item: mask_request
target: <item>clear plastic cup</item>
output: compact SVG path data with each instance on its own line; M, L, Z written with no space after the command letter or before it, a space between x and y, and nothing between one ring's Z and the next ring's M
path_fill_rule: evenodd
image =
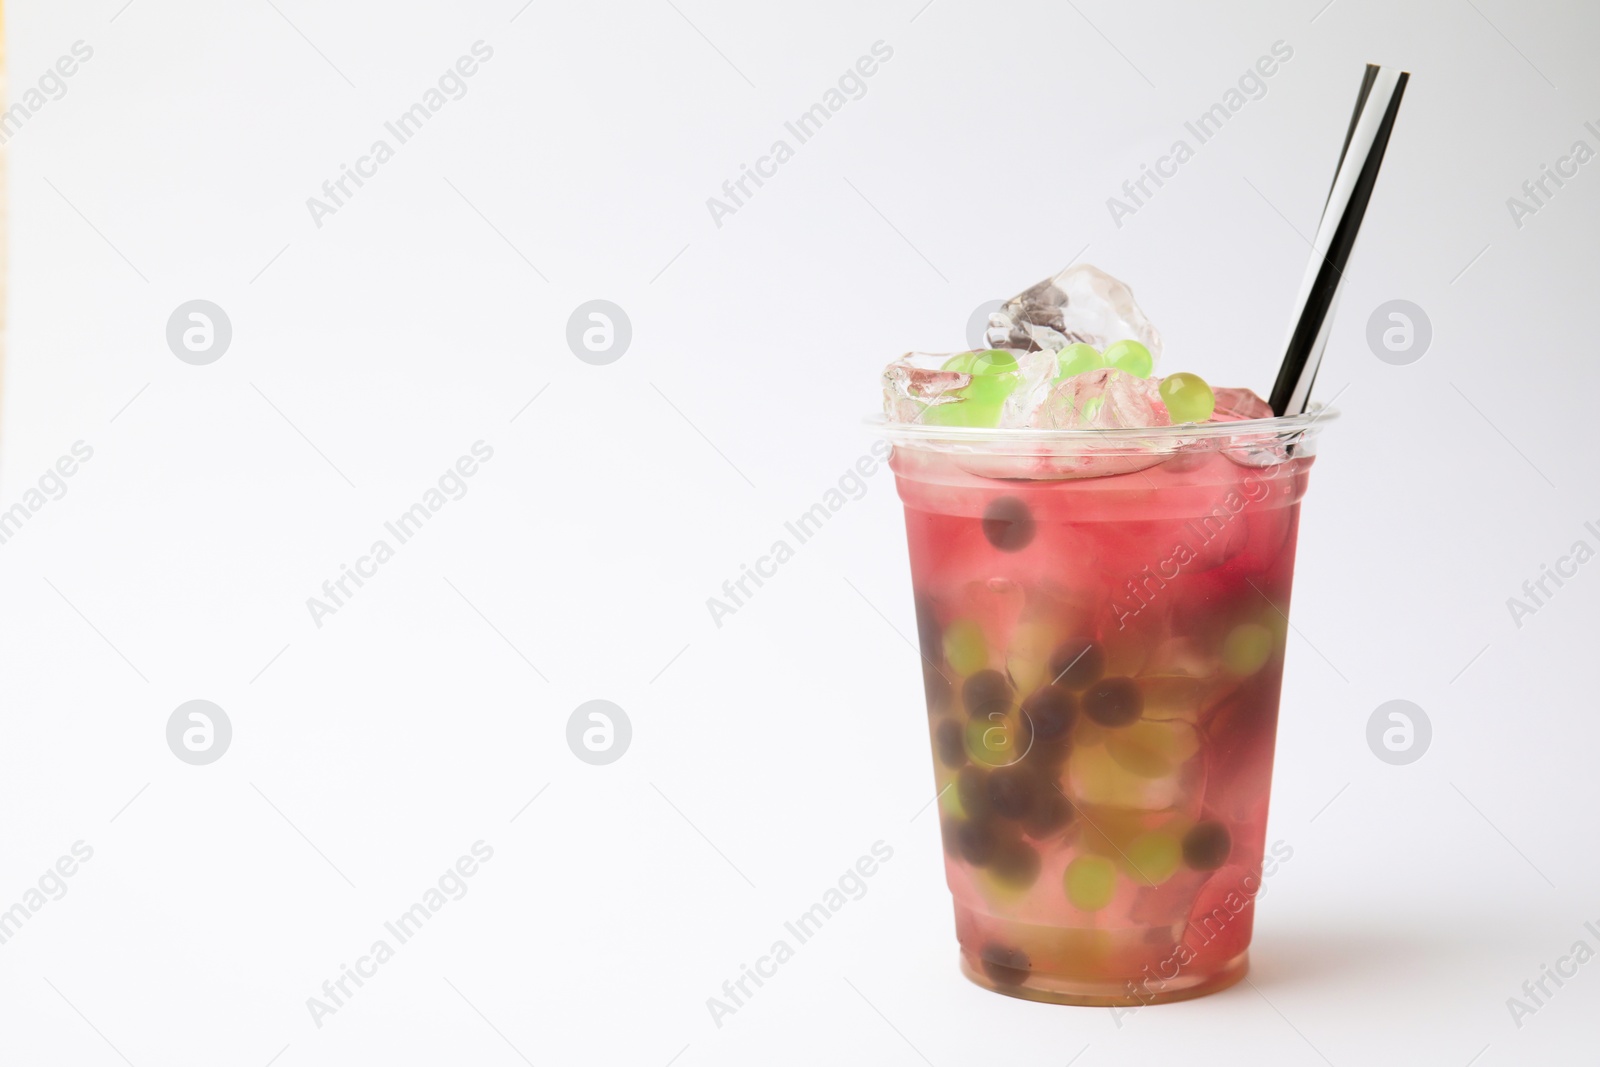
M1297 527L1317 432L1330 416L1317 409L1300 416L1210 424L1099 431L986 430L877 422L894 447L891 463L904 505L947 873L965 975L988 989L1033 1000L1090 1005L1147 1004L1196 996L1226 987L1245 975L1256 895L1270 857L1264 840Z

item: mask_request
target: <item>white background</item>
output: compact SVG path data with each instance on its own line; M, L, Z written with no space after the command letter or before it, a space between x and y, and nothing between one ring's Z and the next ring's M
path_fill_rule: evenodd
M1505 1002L1600 920L1594 660L1600 563L1591 563L1518 629L1505 602L1600 520L1593 461L1599 163L1589 164L1519 229L1505 201L1600 121L1599 11L1574 3L1445 0L1170 3L673 3L409 2L14 0L7 12L12 100L81 39L94 56L10 141L11 323L0 456L0 509L81 439L94 456L0 551L1 908L16 902L79 839L95 854L0 952L0 1062L19 1064L852 1063L1571 1063L1592 1061L1600 964L1587 965L1519 1029ZM719 630L704 604L865 453L880 367L901 351L959 349L970 312L1083 257L1128 280L1167 338L1166 366L1266 392L1363 66L1371 59L1415 74L1349 276L1318 394L1338 401L1306 503L1270 835L1295 849L1259 905L1251 985L1126 1017L995 997L960 979L935 819L916 815L932 793L899 506L885 471ZM705 1004L880 838L895 855L828 927L720 1029ZM480 439L495 458L337 614L314 626L305 603ZM1294 57L1138 214L1114 226L1105 203L1281 39ZM481 38L494 58L336 214L314 225L306 202ZM894 58L736 214L715 225L705 203L881 39ZM480 838L495 857L320 1029L305 1005ZM568 714L595 697L627 709L634 741L612 766L585 766L566 747ZM1421 704L1435 731L1424 759L1394 768L1366 748L1368 715L1394 697ZM564 341L568 315L594 297L627 309L633 345L609 367L580 363ZM1367 349L1366 318L1391 298L1425 308L1435 339L1419 363L1394 368ZM211 366L180 363L164 341L167 316L195 297L226 309L235 339ZM216 764L186 766L164 740L172 709L200 697L225 708L235 736Z

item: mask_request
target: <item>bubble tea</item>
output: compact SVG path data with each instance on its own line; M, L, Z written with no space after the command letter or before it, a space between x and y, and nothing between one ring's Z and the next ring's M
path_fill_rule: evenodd
M1272 418L1264 402L1244 390L1215 390L1193 373L1153 377L1162 343L1123 285L1091 266L1072 267L1010 301L991 321L988 351L897 360L884 375L892 462L905 513L945 861L964 973L982 986L1029 999L1078 1004L1146 1004L1219 990L1242 977L1264 865L1264 838L1297 529L1318 415Z

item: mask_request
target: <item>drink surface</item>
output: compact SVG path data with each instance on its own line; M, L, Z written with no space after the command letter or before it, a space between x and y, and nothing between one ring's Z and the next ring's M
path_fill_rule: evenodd
M1148 1003L1217 989L1242 975L1261 878L1282 856L1264 855L1264 837L1299 509L1311 457L1283 458L1270 465L1217 448L1139 460L1111 457L1097 463L1098 477L1039 478L1037 461L968 455L899 444L892 460L905 510L947 872L965 970L978 982L1014 995L1073 1003Z

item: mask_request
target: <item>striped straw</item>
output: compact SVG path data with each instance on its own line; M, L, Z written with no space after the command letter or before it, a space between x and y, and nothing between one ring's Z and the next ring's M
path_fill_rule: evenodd
M1299 293L1296 313L1285 347L1285 355L1269 402L1276 415L1295 414L1305 411L1327 341L1345 270L1370 199L1409 77L1409 73L1368 64L1344 146Z

